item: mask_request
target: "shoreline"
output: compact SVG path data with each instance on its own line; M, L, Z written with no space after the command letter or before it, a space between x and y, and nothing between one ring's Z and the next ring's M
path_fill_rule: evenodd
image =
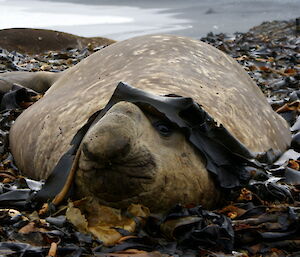
M293 0L284 0L280 1L268 0L251 0L247 1L239 0L221 0L211 1L207 0L199 1L191 0L181 1L177 0L151 1L141 0L137 1L129 0L88 0L84 2L77 0L31 0L27 1L15 0L2 0L1 3L2 14L0 18L0 28L21 27L36 27L61 31L81 36L98 36L107 37L116 40L121 40L138 35L160 33L169 33L192 37L197 39L204 36L211 31L214 33L227 33L232 34L236 32L245 32L264 21L271 20L286 20L299 16L300 2Z

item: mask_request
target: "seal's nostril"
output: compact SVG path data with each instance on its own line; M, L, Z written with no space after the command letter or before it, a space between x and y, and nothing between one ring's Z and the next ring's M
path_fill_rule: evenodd
M111 161L108 161L104 163L104 167L107 169L110 169L113 165Z
M101 148L102 156L105 158L112 159L121 158L121 159L127 155L130 150L130 142L129 138L123 135L119 135L119 136L112 138L111 139L111 140L107 142L107 145L101 145L102 149Z
M130 146L129 139L123 139L123 142L117 147L116 154L120 156L125 156L130 150Z
M95 161L97 160L97 156L96 156L91 152L89 151L87 143L83 143L82 146L82 150L85 156L90 159L90 160Z

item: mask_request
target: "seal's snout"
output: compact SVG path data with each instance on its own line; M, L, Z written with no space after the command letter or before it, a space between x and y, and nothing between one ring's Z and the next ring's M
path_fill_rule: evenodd
M82 142L82 151L86 158L86 160L98 164L95 166L99 169L104 169L105 167L121 165L128 161L128 156L131 151L132 146L136 140L136 130L139 114L139 108L132 104L124 102L120 102L111 108L88 132Z
M147 133L142 133L145 129L145 124L150 126L150 123L145 122L147 118L137 106L131 103L123 102L119 102L112 107L87 133L83 139L81 147L81 153L79 161L79 168L76 174L76 184L79 195L92 196L96 196L102 204L120 204L120 202L127 206L129 200L145 191L145 188L151 184L155 178L157 167L154 155L147 147L147 143L150 139Z
M87 138L83 143L82 150L86 157L92 161L105 163L114 162L112 161L123 159L127 154L130 150L130 137L127 135L120 129L113 126L100 126L96 130L89 134Z

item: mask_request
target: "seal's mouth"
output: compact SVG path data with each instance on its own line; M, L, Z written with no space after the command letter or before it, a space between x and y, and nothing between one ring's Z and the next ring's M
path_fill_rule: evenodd
M113 173L117 173L120 177L125 176L129 178L142 179L147 179L145 180L153 179L154 174L155 173L150 171L156 166L154 164L151 159L150 161L141 162L141 163L134 165L132 165L128 163L114 163L110 162L106 163L103 163L103 167L101 168L96 169L97 174L99 174L99 176L104 176L108 177Z
M150 152L144 149L137 151L139 153L134 156L130 155L120 159L103 160L92 158L91 153L86 150L82 149L82 150L79 162L79 169L76 176L76 182L80 188L84 190L83 194L92 196L103 202L117 202L134 197L145 191L154 181L157 169L154 157Z
M152 180L154 178L156 171L156 163L154 158L152 154L147 149L142 147L135 151L130 153L124 157L120 158L102 159L90 152L87 147L83 145L82 150L82 154L79 163L79 168L88 176L89 173L92 173L98 177L113 178L117 174L118 180L122 178L133 179Z

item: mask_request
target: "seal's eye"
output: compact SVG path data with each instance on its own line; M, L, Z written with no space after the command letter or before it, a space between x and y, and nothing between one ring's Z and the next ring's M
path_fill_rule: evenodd
M166 136L166 137L171 135L173 131L172 126L173 125L169 122L163 121L157 121L153 123L153 125L156 129L161 135Z

